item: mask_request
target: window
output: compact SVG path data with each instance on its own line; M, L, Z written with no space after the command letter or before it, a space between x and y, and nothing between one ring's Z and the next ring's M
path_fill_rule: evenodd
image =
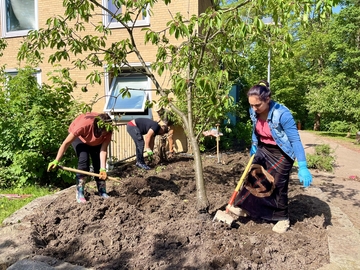
M149 13L150 11L147 7L144 11L144 14L140 15L137 19L135 23L135 24L131 21L128 22L128 26L146 26L150 24L150 17ZM113 28L121 28L124 26L115 19L111 17L113 16L105 11L103 22L106 27ZM113 13L117 15L117 14L121 14L122 10L125 10L126 6L119 6L121 7L116 6L113 2L113 0L103 0L103 6L105 7ZM135 20L135 14L133 19Z
M5 74L10 77L13 77L17 75L18 74L18 70L16 69L5 69ZM41 70L39 69L35 69L34 73L33 74L34 77L36 77L38 83L41 87Z
M151 86L151 82L145 75L137 73L127 73L123 71L123 72L120 76L113 78L107 98L104 111L112 115L117 114L121 114L121 120L128 120L133 119L137 117L150 117L151 110L145 107L146 101L150 99L149 94L149 90ZM127 87L131 96L130 98L126 96L123 98L120 90ZM107 81L105 78L105 82Z
M7 37L26 36L29 30L37 29L37 0L1 0L2 22L2 37Z

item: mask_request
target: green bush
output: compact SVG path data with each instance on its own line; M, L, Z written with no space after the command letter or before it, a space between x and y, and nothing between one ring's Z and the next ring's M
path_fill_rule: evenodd
M248 122L237 122L235 126L227 126L225 129L224 135L222 138L221 145L223 150L232 149L241 150L251 145L251 138L252 126L251 121L246 121Z
M334 152L328 144L324 144L320 145L315 146L315 154L307 154L307 164L309 168L318 169L323 171L327 171L332 172L333 170L334 165L335 161L335 157L333 154Z
M39 86L34 75L34 70L30 68L19 70L17 75L12 77L2 73L0 77L2 86L0 93L0 133L0 188L4 188L16 186L24 186L30 184L61 184L61 182L69 182L74 178L68 173L59 171L55 173L46 173L47 164L55 158L59 146L67 135L68 125L77 113L75 104L71 96L73 84L66 69L55 72L50 78L56 86L52 87L45 84ZM64 157L65 162L73 163L75 159L73 151L69 151Z
M355 124L346 122L347 121L334 121L332 122L331 122L326 125L326 130L333 132L349 132L354 134L355 133L358 131L358 127Z
M231 149L236 150L242 150L247 147L251 146L251 139L252 125L250 121L246 122L247 123L241 122L237 122L236 125L225 125L220 128L220 132L224 134L220 138L219 147L221 152L222 151ZM211 136L207 136L209 137L204 137L200 138L200 147L201 151L205 151L210 149L214 149L216 146L216 138Z

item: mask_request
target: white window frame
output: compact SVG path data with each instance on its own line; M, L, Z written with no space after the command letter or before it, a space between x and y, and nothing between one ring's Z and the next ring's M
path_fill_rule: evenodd
M132 27L134 26L137 27L149 26L150 24L150 10L149 5L146 9L146 17L141 20L137 20L135 23L129 22L128 21L127 26ZM110 29L119 28L124 28L124 26L120 23L116 21L117 22L113 22L109 21L109 15L104 9L103 14L103 22L104 26L110 28ZM102 0L102 3L104 7L108 8L108 2L113 0Z
M152 110L149 108L145 108L145 104L147 100L151 102L151 88L152 82L150 78L143 74L139 73L127 73L125 72L121 73L116 77L112 78L110 85L110 78L109 74L105 71L104 84L105 90L106 100L104 108L104 112L108 113L113 119L120 117L120 121L129 121L136 118L148 118L152 119ZM112 93L114 89L117 78L124 77L131 78L132 76L135 77L143 76L146 77L146 81L145 88L141 87L144 91L145 98L142 110L136 110L128 109L124 110L114 109L107 108L108 104L112 97ZM131 66L140 66L140 64L131 64ZM117 98L122 99L121 95ZM126 113L126 115L123 114Z
M24 30L7 31L7 22L6 5L6 1L8 0L1 0L1 22L2 28L1 26L2 33L2 37L5 38L15 37L26 36L30 30L38 30L38 0L30 0L34 2L34 16L35 20L34 23L34 27L30 29ZM26 4L26 0L17 0L15 1L19 1L22 5Z
M42 85L41 76L41 69L39 68L34 68L35 72L33 73L34 77L36 77L38 85L40 86ZM4 71L6 75L12 76L16 76L18 74L19 70L14 68L15 69L5 69Z

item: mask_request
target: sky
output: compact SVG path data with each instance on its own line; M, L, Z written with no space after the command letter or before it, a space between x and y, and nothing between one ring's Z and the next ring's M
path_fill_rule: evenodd
M338 12L342 9L341 8L339 5L333 8L333 13L340 13Z

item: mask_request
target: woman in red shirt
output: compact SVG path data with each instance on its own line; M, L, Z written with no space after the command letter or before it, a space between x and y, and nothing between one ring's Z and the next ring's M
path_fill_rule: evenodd
M95 177L99 194L101 196L105 198L109 197L106 191L106 185L105 181L107 177L106 169L107 149L112 137L112 128L107 125L103 125L104 122L111 122L110 116L105 113L101 114L94 112L90 112L79 115L71 124L68 130L69 134L63 142L59 149L56 157L54 161L49 163L48 167L48 171L55 169L59 163L60 160L70 145L72 145L78 157L78 170L90 171L90 156L95 174L96 173L100 173L100 177ZM78 173L76 175L76 198L78 203L85 203L84 191L86 180L86 175Z

